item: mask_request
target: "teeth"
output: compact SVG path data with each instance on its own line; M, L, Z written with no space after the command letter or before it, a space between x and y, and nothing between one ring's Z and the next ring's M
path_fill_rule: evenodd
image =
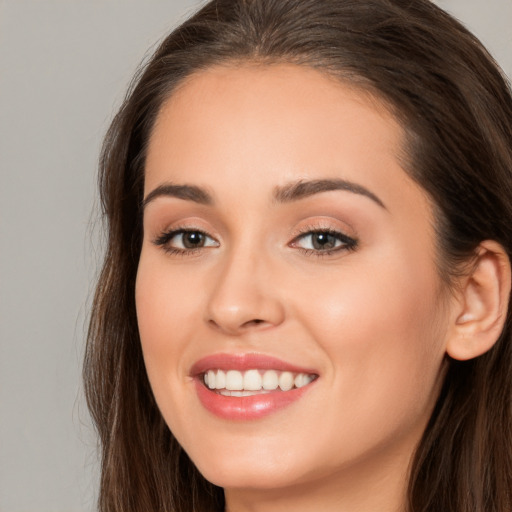
M302 387L308 384L313 381L313 376L305 374L299 374L295 377L294 381L295 387L298 388Z
M222 370L218 370L215 379L215 389L222 389L226 388L226 374Z
M263 389L268 390L276 390L278 387L279 382L279 378L277 372L273 370L269 370L264 373L262 385L263 385Z
M258 370L250 370L246 371L243 377L243 389L253 391L257 390L261 390L262 384L262 378Z
M252 391L231 391L224 389L218 393L224 396L234 396L238 397L247 396L253 396L257 394L265 394L269 392L267 391L262 391L258 392Z
M226 374L225 388L229 390L244 390L244 379L242 373L238 371L234 370L229 370Z
M293 388L294 384L294 377L292 373L290 372L282 372L279 378L279 386L283 391L287 391Z
M226 372L222 370L208 370L203 377L205 385L212 390L218 390L220 394L227 396L250 396L256 394L255 392L263 393L277 390L278 388L282 391L288 391L294 388L300 388L310 383L315 379L314 375L302 373L295 374L289 371L279 372L275 370L265 370L252 369L244 372L234 370L229 370Z
M216 376L214 371L213 370L209 370L207 374L207 384L210 389L215 389L216 380Z

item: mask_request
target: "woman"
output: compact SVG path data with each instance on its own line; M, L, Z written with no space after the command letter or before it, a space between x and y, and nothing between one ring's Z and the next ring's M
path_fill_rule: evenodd
M503 512L512 508L510 284L512 153L512 102L508 84L479 42L456 21L427 0L219 0L207 4L166 39L136 79L105 140L101 163L101 195L108 226L108 247L95 298L85 364L88 403L100 434L103 452L100 506L101 511L300 510Z

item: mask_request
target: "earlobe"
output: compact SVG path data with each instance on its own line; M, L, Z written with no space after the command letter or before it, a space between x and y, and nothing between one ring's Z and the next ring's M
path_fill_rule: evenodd
M493 347L501 334L506 319L510 295L511 281L511 270L510 261L504 248L496 242L488 240L481 243L477 249L474 263L469 274L464 277L460 289L460 297L458 310L454 313L454 320L446 348L447 354L451 357L458 360L466 360L478 357Z

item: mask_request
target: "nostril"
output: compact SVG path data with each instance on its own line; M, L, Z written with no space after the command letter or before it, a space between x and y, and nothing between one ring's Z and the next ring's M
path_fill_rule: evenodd
M218 322L214 319L209 319L208 322L210 326L217 330L223 331L227 332L231 334L240 334L258 326L263 326L267 324L266 320L256 318L251 320L246 321L239 324L226 322Z
M259 324L264 323L264 320L259 319L255 319L250 321L249 321L244 324L246 326L255 325Z

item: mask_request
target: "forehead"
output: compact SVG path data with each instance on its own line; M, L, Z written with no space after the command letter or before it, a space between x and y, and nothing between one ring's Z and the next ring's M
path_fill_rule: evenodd
M361 142L371 138L374 145L378 145L393 155L402 143L402 129L380 100L368 93L319 71L306 67L287 64L247 64L236 66L217 66L194 74L180 83L161 108L151 138L151 145L174 143L194 136L198 139L206 136L210 141L226 145L235 140L242 143L248 139L253 146L262 139L261 128L265 128L268 135L266 142L274 140L284 150L283 141L293 142L293 138L309 139L313 143L331 131L332 135L325 143L331 142L336 136L338 145L346 141L345 147L359 138Z
M388 197L391 204L403 198L405 189L411 189L417 197L426 195L408 176L401 167L399 158L404 142L403 130L384 104L373 96L313 69L291 65L272 65L249 64L240 66L219 66L194 74L179 86L161 108L151 136L146 163L145 194L165 181L192 182L209 187L218 187L226 182L240 193L269 190L297 179L346 179L378 191L379 197Z

